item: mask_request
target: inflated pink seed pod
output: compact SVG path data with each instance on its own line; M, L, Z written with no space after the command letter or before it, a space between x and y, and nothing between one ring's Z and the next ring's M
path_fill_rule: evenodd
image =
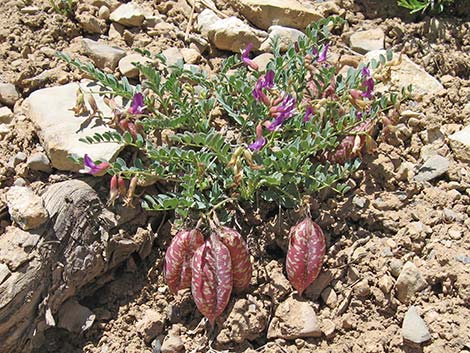
M300 296L306 288L316 279L321 269L325 255L326 245L324 234L319 226L307 216L304 220L291 228L289 238L289 245L286 260L286 268L289 281L298 292Z
M202 233L198 230L182 230L176 234L166 252L164 266L164 274L167 285L172 293L176 293L180 290L186 288L190 288L191 282L191 260L197 248L204 244L204 239Z
M248 288L252 275L252 266L247 245L242 236L234 229L226 227L219 227L216 232L220 239L227 247L229 249L232 262L233 284L233 289L235 293L240 293Z
M207 318L213 327L216 318L221 315L228 303L232 289L232 284L233 280L231 259L229 250L219 239L217 235L213 234L202 246L198 248L193 257L192 262L192 274L191 287L193 298L199 311Z

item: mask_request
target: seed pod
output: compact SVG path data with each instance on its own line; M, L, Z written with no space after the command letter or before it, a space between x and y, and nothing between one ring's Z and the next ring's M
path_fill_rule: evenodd
M118 181L118 177L115 175L113 175L110 181L110 188L109 197L107 205L110 206L114 206L115 201L119 196Z
M166 252L164 266L164 273L167 284L172 293L176 293L180 290L186 288L190 288L191 282L191 260L197 248L204 244L204 239L202 233L198 230L182 230L176 234Z
M233 289L236 293L240 293L248 288L252 274L252 266L247 245L242 236L234 229L226 227L221 227L217 229L217 234L222 242L229 250L232 264L233 284Z
M213 327L216 318L221 315L228 303L232 289L232 268L230 254L229 250L219 239L217 235L213 233L210 238L202 246L198 248L193 257L192 262L192 273L191 288L193 297L197 307L202 314L207 318Z
M286 260L286 268L289 281L298 292L300 296L306 288L316 279L321 269L325 253L325 237L320 227L307 216L303 221L292 227L289 236L289 245Z

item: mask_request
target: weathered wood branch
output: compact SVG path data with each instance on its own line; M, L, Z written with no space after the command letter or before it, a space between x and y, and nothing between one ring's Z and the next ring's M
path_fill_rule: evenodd
M42 345L43 333L48 327L57 326L72 330L86 326L76 322L70 323L70 317L64 319L63 313L78 305L75 298L80 289L92 283L125 260L133 253L137 253L143 258L149 254L154 238L153 232L139 227L134 234L128 234L124 231L113 233L118 224L116 215L105 208L94 189L81 180L70 180L49 186L42 195L44 204L50 216L50 221L34 234L26 232L14 227L9 227L4 235L0 235L0 332L1 352L6 353L30 352L33 348ZM75 320L86 319L78 316ZM60 311L65 307L69 309Z

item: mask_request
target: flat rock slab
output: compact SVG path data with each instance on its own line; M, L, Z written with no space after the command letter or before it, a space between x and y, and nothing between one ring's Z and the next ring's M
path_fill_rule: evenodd
M79 83L72 83L62 86L42 89L34 92L25 100L27 114L30 120L37 126L40 139L53 167L65 171L78 171L82 166L67 158L73 154L83 157L86 152L94 160L112 160L121 150L124 146L114 143L87 144L78 140L97 133L103 133L110 130L100 119L93 119L87 124L88 115L80 116L75 116L71 110L76 104L76 94L79 87ZM98 106L105 116L111 116L111 112L100 96L93 94ZM91 89L81 82L80 86L86 92ZM98 87L94 85L93 90L97 91Z
M113 70L117 67L119 60L123 58L126 54L125 51L119 48L110 46L106 44L86 38L82 39L82 47L83 53L89 57L94 63L97 67L101 69L108 68Z
M133 3L124 4L120 6L110 14L110 20L112 21L128 27L139 26L143 24L145 18L143 10Z
M208 30L208 38L218 49L227 50L234 52L238 52L246 48L249 43L253 44L254 49L258 49L264 39L268 36L266 32L258 30L248 25L241 20L235 17L230 17L225 19L219 20L211 25Z
M379 28L375 28L369 30L356 32L350 36L350 45L352 49L362 54L364 54L371 51L384 49L384 41L385 35L383 31Z
M427 160L421 167L418 171L414 179L419 182L425 181L429 181L438 177L444 174L448 171L450 164L449 160L442 156L438 155L434 155Z
M305 34L297 29L275 25L270 27L268 31L269 35L267 39L261 44L260 50L267 52L272 50L272 46L273 42L277 39L279 47L281 51L287 51L290 45L291 45L295 42L297 42L300 37L305 37Z
M277 25L295 28L303 30L311 23L319 20L323 18L322 14L314 9L306 7L296 0L237 0L234 5L241 14L258 27L266 30L273 25Z
M444 89L442 84L435 78L426 72L423 67L419 66L410 59L406 55L402 55L402 61L398 65L392 66L390 82L385 86L381 85L377 86L379 90L384 91L388 89L388 85L390 85L397 89L400 89L412 85L413 89L411 93L413 97L421 96L427 94L435 94ZM368 52L365 56L365 62L371 61L372 59L379 60L380 53L386 57L386 50L376 50ZM398 60L398 54L393 54L393 60Z

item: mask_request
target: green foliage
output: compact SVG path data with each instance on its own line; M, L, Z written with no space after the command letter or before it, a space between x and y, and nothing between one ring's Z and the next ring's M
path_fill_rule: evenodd
M59 54L64 60L86 73L106 88L107 99L119 96L129 100L141 89L145 96L146 113L134 115L123 109L107 120L114 128L130 121L140 128L138 133L122 128L115 132L95 134L84 139L86 143L118 142L136 150L131 160L117 159L109 172L126 178L137 177L142 184L159 181L158 193L145 195L142 201L143 207L153 210L174 210L183 218L194 212L217 212L222 223L228 221L233 210L248 202L257 207L260 202L273 202L287 208L301 205L306 196L329 187L341 194L348 190L347 178L361 165L358 157L365 147L369 132L364 126L374 126L387 110L394 108L399 102L397 95L388 94L366 98L352 98L352 91L366 94L365 79L372 76L365 75L363 66L342 75L336 74L336 67L324 63L317 54L324 49L329 37L328 27L340 25L343 20L339 18L328 18L312 25L306 31L306 36L282 54L274 41L274 55L265 72L248 69L237 55L226 59L217 75L211 78L203 71L188 69L179 64L167 67L165 57L157 56L152 64L136 64L143 79L142 86L132 87L125 78L118 80L113 76L63 54ZM254 98L253 89L262 81L269 70L274 72L274 86L263 90L269 97L269 105ZM285 98L293 99L295 106L277 129L261 128L277 121L276 109L282 110ZM390 53L372 64L372 68L386 68L392 58ZM257 127L262 130L265 145L255 149L252 144L257 138ZM307 113L309 108L315 111L309 118ZM339 150L344 144L346 152Z
M54 11L55 12L61 15L68 17L72 17L74 13L75 3L74 5L74 0L50 0L50 3Z
M405 8L410 10L410 14L418 13L419 12L423 13L427 11L443 12L445 7L449 5L455 1L453 0L398 0L398 5Z

